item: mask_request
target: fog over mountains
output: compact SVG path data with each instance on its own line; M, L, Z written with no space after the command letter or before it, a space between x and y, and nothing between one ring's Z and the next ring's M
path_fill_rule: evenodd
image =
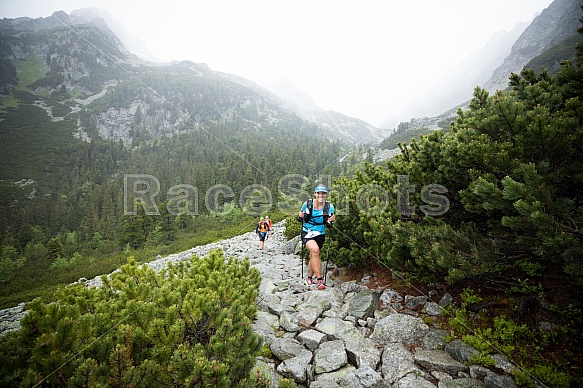
M390 106L386 108L390 115L378 128L395 129L399 123L411 121L426 122L421 119L455 114L455 108L471 100L475 86L481 86L492 94L497 90L507 89L509 76L512 72L519 73L533 59L560 44L568 38L575 36L583 2L579 0L555 0L550 6L527 22L518 22L512 30L496 32L482 48L478 47L462 62L445 73L435 75L435 81L417 92L402 111L395 112ZM268 88L277 95L291 102L302 113L302 117L308 119L316 112L322 113L311 97L299 90L292 80L284 79ZM565 58L555 59L555 72L561 59ZM412 60L427 60L430 67L430 60L416 58Z
M396 112L389 106L387 110L389 116L378 128L395 129L399 123L421 118L438 116L470 100L476 86L484 87L491 93L498 89L506 89L510 72L518 73L532 59L555 46L568 37L576 34L579 11L583 2L579 0L555 0L550 6L527 22L518 22L511 31L500 31L494 34L482 48L478 47L462 62L445 73L435 75L435 81L416 93L403 110ZM338 112L326 111L318 107L312 98L298 88L291 79L283 79L279 82L268 86L269 90L290 103L292 108L304 119L318 123L338 116ZM144 43L120 24L106 11L94 8L90 10L79 10L71 13L77 17L92 18L102 18L129 51L148 61L160 62L147 49ZM374 130L372 124L356 119L359 126ZM387 136L391 131L378 131L378 136ZM420 60L418 57L410 60Z
M429 85L424 90L419 90L415 97L410 100L402 114L400 121L407 121L413 118L426 116L430 117L439 115L448 110L471 99L473 91L476 85L483 85L490 79L493 70L502 65L506 57L510 54L512 46L531 22L522 22L517 24L512 31L500 31L493 35L484 47L471 53L463 62L437 78L433 84ZM393 127L395 124L394 120L388 120L381 126Z
M417 91L414 98L409 101L404 109L397 111L391 106L387 106L387 119L376 127L358 118L348 117L340 112L321 109L312 98L298 88L293 81L286 79L269 87L269 91L285 101L284 105L296 113L300 118L314 123L323 128L325 132L339 135L331 137L347 139L351 142L365 142L368 137L374 144L391 134L400 122L414 121L423 125L427 122L426 118L455 114L455 108L468 102L476 86L482 86L491 93L498 89L506 89L510 72L519 73L532 59L553 48L569 37L575 35L583 1L579 0L555 0L549 7L545 9L530 22L517 23L512 31L501 31L493 35L485 46L477 48L457 66L442 74L435 74L434 82ZM160 61L150 53L141 39L130 32L106 11L95 8L72 11L70 16L76 23L91 22L97 25L101 24L112 31L127 50L147 62L160 65ZM259 93L267 93L262 87L237 75L224 74L224 76L253 89ZM431 59L422 57L420 52L420 57L404 59L414 61L425 61L430 67ZM22 25L39 19L19 18ZM45 18L44 23L49 23L49 18ZM558 59L554 65L558 68ZM4 19L5 24L11 19Z
M399 122L407 122L414 118L433 117L441 115L458 106L466 103L471 99L475 86L481 86L492 94L497 90L505 90L508 86L508 79L511 73L518 73L535 58L559 45L567 39L576 35L577 28L580 24L578 20L582 13L583 0L555 0L550 6L535 17L532 21L525 23L517 23L512 31L502 31L494 34L485 46L471 54L461 63L450 71L438 77L433 84L418 92L417 96L409 102L406 109L397 116L389 118L380 126L384 128L395 128ZM558 70L558 64L563 58L554 58L554 71ZM455 109L448 114L455 114ZM534 69L540 72L540 67Z

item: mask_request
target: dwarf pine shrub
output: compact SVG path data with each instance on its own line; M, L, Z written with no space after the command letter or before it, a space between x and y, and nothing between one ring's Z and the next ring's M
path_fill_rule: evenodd
M297 216L295 215L291 215L293 216L288 216L285 221L285 229L283 233L287 240L290 240L295 237L300 235L302 229L302 225L301 223L297 221Z
M252 331L252 322L256 315L255 303L260 282L260 272L250 267L249 261L226 260L218 249L205 258L194 257L158 273L145 265L139 266L133 258L110 277L103 276L103 288L89 289L83 286L73 286L58 290L56 302L48 304L39 299L29 302L27 315L21 321L22 329L3 338L0 342L0 384L8 386L74 386L85 387L108 386L198 386L228 387L247 384L256 357L262 349L262 338Z

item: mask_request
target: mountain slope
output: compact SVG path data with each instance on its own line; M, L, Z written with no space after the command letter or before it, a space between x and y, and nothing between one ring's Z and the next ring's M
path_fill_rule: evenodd
M383 129L375 127L360 119L346 116L338 112L332 111L327 111L317 106L311 97L299 90L292 81L287 80L272 86L269 91L251 81L235 75L224 74L232 81L239 83L254 90L265 98L276 101L281 106L297 114L301 119L319 126L323 134L326 138L341 140L355 144L365 144L374 145L378 144L393 131L389 129Z
M55 236L61 233L76 233L80 243L90 241L95 232L115 244L142 244L156 228L166 228L174 219L151 218L140 232L128 231L133 225L126 216L125 175L140 174L155 178L160 189L154 201L161 207L176 203L176 186L189 192L188 202L200 212L221 212L220 207L229 201L238 208L249 208L254 185L269 189L277 197L278 181L288 174L306 177L300 184L306 184L322 175L338 174L341 165L337 162L346 152L346 143L337 135L299 117L270 92L246 85L234 76L212 71L206 65L183 61L160 65L144 61L127 51L121 42L101 20L83 15L59 12L48 18L0 20L0 79L4 80L0 112L0 154L4 155L0 169L0 242L8 241L22 251L30 243L35 230L43 236ZM207 198L207 192L218 185L224 190ZM219 209L206 203L219 194Z
M63 12L57 12L51 17L35 19L25 18L0 20L0 34L1 59L7 66L1 71L5 96L2 103L5 112L10 108L13 115L24 104L31 103L45 110L52 121L76 120L75 136L86 141L98 138L123 142L125 146L135 146L153 136L167 136L197 128L228 122L243 129L280 130L287 127L309 127L312 134L328 134L330 138L342 139L346 136L311 128L313 124L303 122L273 95L256 85L250 86L237 77L212 71L205 65L185 61L161 65L147 62L128 52L102 19L90 12L75 12L70 16Z
M252 82L236 76L212 71L204 65L178 61L170 64L158 64L147 62L128 52L124 46L99 15L98 10L80 10L68 15L63 12L57 12L50 17L36 19L24 18L0 20L0 28L5 46L9 48L3 57L25 61L31 50L23 47L20 36L26 35L30 42L43 41L31 48L39 62L38 71L47 74L41 79L35 79L37 84L24 86L52 88L51 92L58 87L67 88L67 90L89 95L101 92L107 81L133 78L145 84L145 80L139 80L138 74L143 74L149 71L162 72L168 71L176 74L177 68L182 68L180 72L192 71L192 75L201 76L206 80L211 79L215 86L224 84L248 96L256 93L258 100L254 102L258 111L267 116L277 113L287 115L299 114L301 118L322 127L320 133L331 139L336 139L352 142L380 142L386 134L360 120L348 118L338 113L330 114L306 116L295 110L295 105L283 100ZM232 106L228 107L222 101L212 103L225 111L220 114L231 115ZM183 112L184 118L188 119L192 112L187 112L181 102L174 107ZM170 99L170 95L165 95L159 90L151 88L158 99ZM135 100L132 108L128 105L123 108L135 111L138 104ZM128 111L112 113L118 116L127 116ZM10 89L15 86L14 80L3 87ZM202 100L208 100L208 96L198 94ZM206 112L198 112L193 115L205 116ZM112 89L116 89L110 81L107 85ZM8 71L2 71L6 76L10 78ZM46 36L36 35L39 31ZM15 66L8 66L14 72ZM90 34L100 34L99 38ZM109 47L103 46L107 40ZM235 87L233 83L238 83L240 87ZM99 130L102 135L107 131ZM166 123L171 126L179 125Z
M302 92L291 80L285 80L281 82L271 86L270 90L286 102L288 107L298 114L303 119L315 123L332 136L335 134L340 138L358 144L366 143L371 144L377 144L391 134L392 130L379 128L373 126L360 119L346 116L338 112L329 110L325 110L317 106L311 97Z
M508 87L508 78L511 73L519 73L530 60L553 48L569 37L576 36L576 31L580 24L578 20L582 14L581 8L583 1L579 0L555 0L533 20L513 45L510 53L502 65L495 70L490 78L483 86L486 90L493 92L498 89L503 90Z

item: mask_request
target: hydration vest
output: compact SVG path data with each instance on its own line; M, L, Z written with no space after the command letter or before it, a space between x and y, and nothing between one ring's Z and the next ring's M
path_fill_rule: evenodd
M259 231L262 232L267 232L269 228L267 223L265 221L261 221L259 225Z
M304 215L304 216L303 222L309 222L314 225L326 225L330 216L329 212L330 206L330 202L326 201L325 202L323 209L323 222L321 223L317 223L310 220L312 216L313 204L313 198L312 200L311 198L307 200L307 209Z

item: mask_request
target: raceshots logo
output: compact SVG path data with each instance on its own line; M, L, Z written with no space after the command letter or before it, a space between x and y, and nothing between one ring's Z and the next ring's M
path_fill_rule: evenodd
M171 186L166 193L167 202L165 207L166 213L175 214L198 215L201 202L208 212L222 212L225 208L225 204L236 200L239 207L251 215L263 214L276 208L285 214L294 214L297 210L297 206L312 196L311 190L307 190L311 182L307 177L297 174L290 174L281 178L278 183L278 195L274 196L268 187L257 184L248 185L237 195L230 186L219 184L211 186L205 193L200 193L196 186L188 184L179 184ZM376 184L363 185L356 194L356 205L358 210L372 216L382 214L394 200L400 215L413 216L417 209L410 204L410 196L416 192L416 186L410 183L408 175L399 175L390 192L383 186ZM124 215L136 215L139 202L147 215L160 215L160 209L156 201L160 194L161 188L160 182L155 176L146 174L124 174ZM423 204L419 206L419 210L428 216L441 216L449 210L450 204L449 200L444 194L449 192L444 186L437 184L429 184L421 188L420 197ZM347 187L329 184L328 186L334 193L336 215L349 215L349 191ZM332 178L328 177L320 181L329 182ZM280 198L274 203L273 197Z

